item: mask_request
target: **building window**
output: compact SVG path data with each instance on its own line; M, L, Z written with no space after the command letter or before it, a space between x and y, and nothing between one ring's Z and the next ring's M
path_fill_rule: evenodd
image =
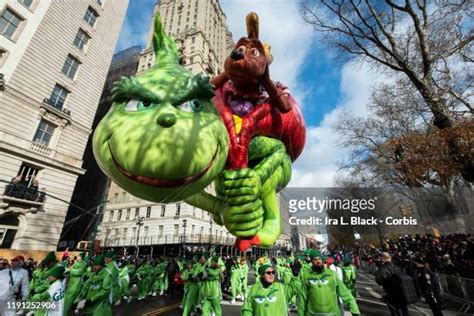
M37 143L47 146L49 143L51 139L55 129L56 128L52 125L43 120L40 123L36 132L33 139L34 142Z
M124 219L129 220L130 218L131 209L127 209L126 212L126 218Z
M123 192L122 193L122 202L125 202L126 201L126 197L127 193L125 191Z
M190 60L190 64L194 63L193 62L193 57L191 57Z
M9 38L12 38L15 32L16 31L23 20L17 15L12 11L10 9L6 9L0 19L0 34L1 34Z
M151 214L151 207L149 207L151 206L147 207L146 216L146 218L150 218Z
M197 208L193 207L193 216L196 216L196 209Z
M195 225L192 225L191 232L191 236L193 236L195 232Z
M132 237L135 239L137 235L137 229L138 228L134 227L132 229Z
M115 193L114 196L114 201L117 202L118 202L118 198L119 194L117 193Z
M195 42L195 37L193 36L191 40L192 44L196 43Z
M160 216L163 217L165 216L166 205L161 205L161 212Z
M176 224L174 226L174 231L173 235L175 236L178 236L179 234L179 226L180 225Z
M150 226L144 226L144 238L146 239L148 235L149 227Z
M68 77L72 79L74 79L74 78L76 74L80 63L78 59L75 58L70 55L68 55L63 67L62 72L64 74Z
M176 206L176 214L174 215L179 216L180 214L180 203L177 203Z
M57 83L54 87L48 102L51 105L57 108L62 109L63 106L67 96L70 93L66 89L58 84Z
M84 50L84 48L87 44L91 37L84 31L81 29L79 29L77 33L73 43L74 45L75 46L81 50Z
M33 2L33 0L18 0L18 2L25 6L25 7L30 8Z
M159 225L158 230L158 236L159 238L163 237L163 225Z
M8 54L8 51L5 49L1 47L0 48L0 66L2 66Z
M122 216L122 211L121 208L118 212L118 219L116 220L120 221Z
M135 217L134 215L135 218L139 216L139 208L135 208Z
M89 7L86 12L84 19L90 26L94 27L95 24L98 17L98 14L90 7Z
M123 228L123 237L125 240L126 236L127 238L128 228Z
M111 210L109 214L109 221L112 221L113 219L114 214L114 210Z

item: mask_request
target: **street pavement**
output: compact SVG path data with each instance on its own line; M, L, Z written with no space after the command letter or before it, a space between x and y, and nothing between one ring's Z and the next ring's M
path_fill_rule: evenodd
M177 296L164 296L148 297L144 300L140 301L135 300L128 304L124 304L114 307L114 315L122 316L133 316L137 315L150 316L164 315L165 316L172 316L181 315L182 311L180 308L181 297ZM387 307L381 300L383 293L383 289L375 283L374 275L359 271L356 285L357 291L357 301L362 314L363 315L391 316ZM243 302L238 301L234 304L230 304L230 297L224 292L221 305L223 315L226 316L240 315L240 310ZM427 305L420 302L409 307L410 316L423 316L432 315L431 311ZM453 305L448 305L443 312L444 316L469 315L456 312L459 306ZM249 276L249 284L253 284L255 279L252 269ZM292 311L289 315L296 315L296 312ZM352 315L346 311L344 316Z

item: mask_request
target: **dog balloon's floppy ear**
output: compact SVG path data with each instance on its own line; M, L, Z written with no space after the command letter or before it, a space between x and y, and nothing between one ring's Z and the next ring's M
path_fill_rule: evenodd
M267 62L270 65L273 61L273 57L271 53L271 45L268 43L263 43L263 45Z
M259 39L259 22L258 15L254 12L250 12L246 17L247 37L250 38Z

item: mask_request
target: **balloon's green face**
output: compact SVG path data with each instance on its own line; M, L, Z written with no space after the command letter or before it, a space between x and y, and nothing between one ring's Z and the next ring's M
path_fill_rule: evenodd
M223 169L227 158L228 146L228 138L226 129L219 117L211 101L213 90L206 77L193 74L179 65L169 51L165 56L161 50L157 52L157 65L137 77L124 78L116 84L113 90L114 105L98 126L93 136L93 151L99 166L111 179L127 191L136 196L150 201L166 203L185 199L199 192L209 185Z

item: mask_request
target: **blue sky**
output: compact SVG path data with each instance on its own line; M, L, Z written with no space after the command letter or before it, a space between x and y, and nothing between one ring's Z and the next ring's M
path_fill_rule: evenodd
M359 114L366 111L365 106L369 97L369 84L373 76L366 65L342 64L337 62L331 57L333 52L328 50L309 25L303 23L298 7L298 1L276 0L219 0L227 17L227 21L235 41L245 35L245 15L251 11L256 11L260 18L260 39L271 44L274 61L270 67L270 74L272 79L281 81L288 86L303 109L307 127L307 142L304 152L295 164L292 186L330 186L334 184L334 176L337 172L340 161L348 155L348 151L337 146L337 137L332 126L343 109ZM131 0L116 50L116 52L134 45L145 47L155 2L154 0Z

